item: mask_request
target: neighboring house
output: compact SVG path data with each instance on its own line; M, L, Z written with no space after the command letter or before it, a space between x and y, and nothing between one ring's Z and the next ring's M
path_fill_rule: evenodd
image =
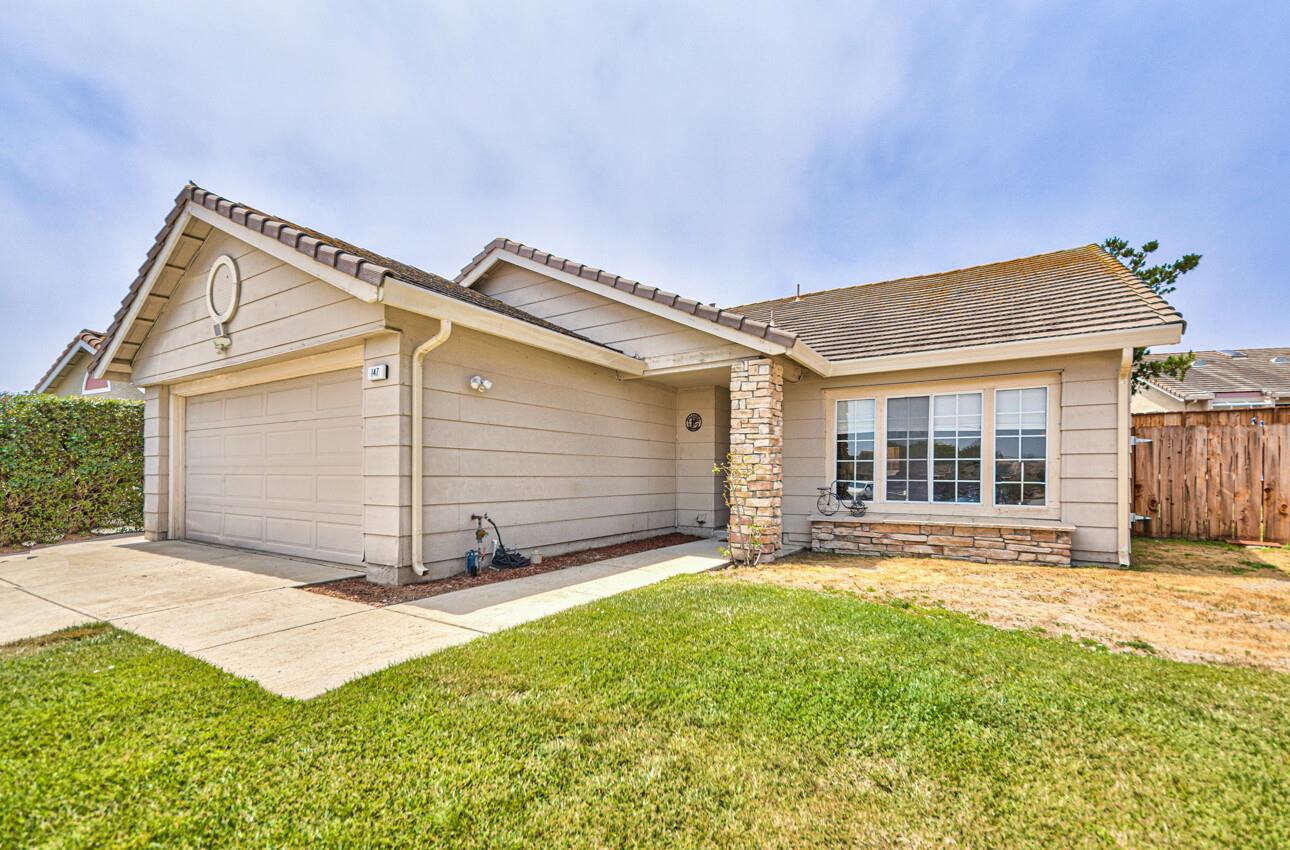
M127 380L110 380L91 376L87 370L91 360L100 347L103 337L102 332L83 329L72 339L33 389L34 393L46 393L54 395L80 395L127 399L137 401L142 398L142 393Z
M1145 388L1134 394L1132 404L1133 413L1147 413L1290 406L1290 347L1195 352L1195 360L1182 381L1163 376L1150 379ZM1159 360L1169 355L1147 355L1148 360Z
M186 538L361 565L373 581L393 583L460 572L473 541L473 514L487 511L503 527L508 545L549 554L676 530L706 530L727 524L720 479L711 469L729 455L747 472L737 503L758 516L754 534L769 552L805 546L846 551L898 550L993 560L1122 563L1129 559L1129 380L1133 347L1178 343L1183 317L1095 245L963 270L720 309L506 240L494 240L451 281L190 186L182 190L111 326L93 367L96 377L133 381L146 390L146 529L149 539ZM837 479L874 497L864 518L816 514L817 491ZM732 545L751 544L732 526Z

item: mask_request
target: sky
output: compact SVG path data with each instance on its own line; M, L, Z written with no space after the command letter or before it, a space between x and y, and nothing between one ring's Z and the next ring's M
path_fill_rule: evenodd
M0 34L0 389L29 390L80 327L107 327L185 181L451 278L494 236L502 235L660 287L726 306L807 291L958 268L1121 237L1138 243L1157 238L1165 261L1191 251L1205 256L1170 299L1189 320L1183 349L1290 346L1290 286L1285 268L1290 199L1290 3L973 2L829 3L686 2L604 3L6 3Z

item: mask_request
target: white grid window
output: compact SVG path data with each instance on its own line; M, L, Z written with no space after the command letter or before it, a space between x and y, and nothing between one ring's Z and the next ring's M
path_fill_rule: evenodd
M886 500L891 501L928 502L930 396L914 396L901 398L890 398L887 403L886 428Z
M932 498L936 502L981 503L982 393L935 395L933 403L933 435Z
M873 500L874 490L875 435L875 401L871 399L839 400L836 407L836 461L837 497L845 498L859 497L868 500Z
M997 390L995 398L995 501L997 505L1013 506L1017 505L1042 506L1047 502L1047 388L1040 388Z

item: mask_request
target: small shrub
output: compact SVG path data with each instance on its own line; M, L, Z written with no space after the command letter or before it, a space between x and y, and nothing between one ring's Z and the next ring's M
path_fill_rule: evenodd
M0 547L56 542L70 534L86 533L98 529L136 530L142 527L143 497L143 402L27 394L0 395Z

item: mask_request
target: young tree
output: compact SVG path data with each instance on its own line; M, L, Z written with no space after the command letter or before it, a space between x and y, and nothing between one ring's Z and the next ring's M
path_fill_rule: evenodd
M1139 248L1133 248L1128 241L1118 237L1109 237L1100 245L1104 250L1137 276L1156 294L1164 296L1175 291L1179 277L1196 268L1203 257L1199 254L1186 254L1174 262L1148 266L1149 255L1159 249L1159 241L1153 240L1145 243ZM1141 391L1149 378L1163 376L1183 380L1196 357L1192 352L1172 354L1162 359L1149 361L1144 358L1150 351L1145 348L1135 348L1132 376L1132 388L1135 393Z

